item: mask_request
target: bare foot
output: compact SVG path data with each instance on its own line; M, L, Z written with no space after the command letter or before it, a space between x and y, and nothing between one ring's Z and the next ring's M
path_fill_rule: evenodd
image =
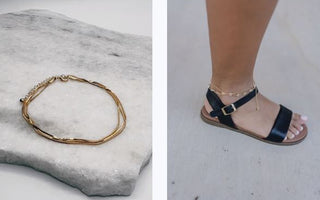
M258 136L264 138L268 136L272 128L276 118L280 109L279 105L271 101L259 93L258 92L257 98L259 105L259 110L256 109L256 102L255 97L248 102L242 106L237 109L231 116L238 129L244 130L249 132L254 133ZM287 135L286 140L292 139L298 136L303 129L303 125L307 122L307 117L293 112L291 123ZM239 97L219 96L223 103L226 105L233 103L240 98ZM205 106L208 113L210 113L211 106L210 106L206 99Z

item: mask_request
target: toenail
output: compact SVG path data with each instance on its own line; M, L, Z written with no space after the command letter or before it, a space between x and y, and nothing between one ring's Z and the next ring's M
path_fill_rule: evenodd
M291 134L291 138L289 135L289 139L292 139L296 136L293 134Z
M297 129L296 134L297 135L300 133Z
M303 130L303 126L301 126L300 129L301 132Z
M308 119L308 117L304 115L302 115L301 118L302 120L307 121Z

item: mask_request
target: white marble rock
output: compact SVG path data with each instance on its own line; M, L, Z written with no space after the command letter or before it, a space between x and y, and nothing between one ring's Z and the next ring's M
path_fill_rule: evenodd
M148 162L151 155L151 38L120 33L103 29L92 25L86 24L59 14L44 10L28 10L0 15L0 142L0 162L28 166L51 175L61 181L77 188L87 195L97 195L101 196L116 195L131 195L141 170ZM60 74L70 74L100 82L108 87L117 94L124 106L127 116L127 126L121 134L109 142L97 146L79 145L69 145L54 142L37 135L22 117L20 98L25 96L33 86L51 76ZM31 116L41 128L58 136L94 139L102 137L109 133L116 123L116 107L112 99L103 90L87 84L70 81L66 83L56 82L48 88L30 104L29 111Z

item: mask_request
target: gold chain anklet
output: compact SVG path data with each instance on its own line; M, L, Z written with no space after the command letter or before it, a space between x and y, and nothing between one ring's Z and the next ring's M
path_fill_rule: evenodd
M211 83L210 85L209 83L209 89L217 94L222 96L239 97L245 96L247 94L255 90L256 93L255 98L256 106L256 110L258 111L260 110L259 101L258 103L257 91L258 93L257 87L255 83L255 81L253 81L253 86L250 88L244 91L240 92L225 92L220 88L214 84L212 84L212 86L215 88L211 88Z
M239 92L224 92L222 89L215 85L213 84L212 86L215 88L211 88L209 83L209 89L214 92L218 94L218 95L227 96L240 97L244 96L249 93L253 91L256 87L255 82L253 82L253 86L250 88L246 90Z
M112 91L102 84L95 81L92 81L77 77L73 75L61 75L59 76L53 76L45 80L33 87L33 89L23 98L19 100L22 102L22 115L29 125L31 125L35 132L41 136L53 141L61 143L72 144L79 144L96 145L104 143L112 139L121 133L124 129L126 125L126 115L123 107L120 101L116 95ZM114 101L117 106L117 125L111 133L106 136L102 138L97 140L93 140L77 138L61 138L54 135L48 133L40 129L31 118L28 113L28 105L43 91L51 84L57 80L64 82L66 82L70 80L88 83L104 90L112 97Z

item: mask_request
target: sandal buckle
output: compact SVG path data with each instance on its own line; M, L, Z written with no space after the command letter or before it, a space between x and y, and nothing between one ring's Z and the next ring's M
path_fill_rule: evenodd
M222 112L225 116L230 115L237 110L235 106L233 105L235 104L229 104L231 105L227 105L221 108ZM232 109L232 110L228 112L227 110L226 112L226 108Z

